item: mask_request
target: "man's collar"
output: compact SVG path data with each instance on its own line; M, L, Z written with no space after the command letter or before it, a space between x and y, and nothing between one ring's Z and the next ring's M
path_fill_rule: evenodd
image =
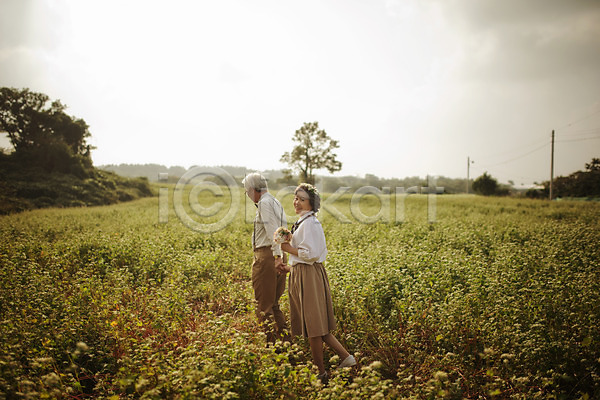
M264 196L271 197L273 196L267 191L265 191L261 193L261 196L258 201L259 202L264 198L266 197Z
M267 191L263 191L265 192L262 192L260 197L258 201L255 203L254 203L257 208L259 203L266 197L264 196L274 197Z

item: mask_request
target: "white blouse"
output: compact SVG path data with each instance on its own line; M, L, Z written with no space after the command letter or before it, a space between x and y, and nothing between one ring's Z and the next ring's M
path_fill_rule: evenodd
M323 228L312 211L300 217L299 221L303 221L299 225L298 229L293 233L291 245L298 249L298 256L291 254L289 256L289 264L292 266L299 263L312 264L316 262L321 263L325 261L327 253L326 243Z

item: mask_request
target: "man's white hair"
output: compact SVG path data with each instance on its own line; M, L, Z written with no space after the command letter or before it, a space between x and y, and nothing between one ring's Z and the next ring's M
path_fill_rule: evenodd
M252 189L258 192L267 191L267 181L265 177L257 172L255 172L248 175L244 178L242 182L246 190Z

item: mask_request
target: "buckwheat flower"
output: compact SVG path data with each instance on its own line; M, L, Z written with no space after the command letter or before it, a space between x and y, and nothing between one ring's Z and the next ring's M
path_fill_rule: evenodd
M89 348L86 343L82 342L78 342L76 346L78 351L85 352L89 350Z
M59 383L60 383L60 379L58 375L56 373L52 372L52 373L45 375L42 378L43 381L46 386L53 386Z
M440 371L438 371L434 373L434 379L438 380L439 381L447 381L448 379L448 375L446 372Z

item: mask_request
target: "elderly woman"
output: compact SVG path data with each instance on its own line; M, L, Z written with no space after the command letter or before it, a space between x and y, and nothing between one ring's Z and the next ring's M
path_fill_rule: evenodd
M296 189L293 203L295 211L299 218L292 228L292 238L291 243L283 243L281 249L290 254L289 265L280 266L281 271L290 271L288 288L290 305L290 318L292 335L308 337L314 364L319 368L319 379L323 382L327 381L328 375L324 367L322 342L324 342L332 348L342 361L339 367L349 367L356 364L355 359L330 332L336 328L328 278L323 263L326 259L327 251L325 238L323 229L316 216L320 206L320 197L318 191L311 184L302 183Z

